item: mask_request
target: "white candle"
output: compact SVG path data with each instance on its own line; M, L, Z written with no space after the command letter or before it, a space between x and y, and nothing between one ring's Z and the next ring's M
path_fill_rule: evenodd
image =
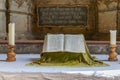
M116 45L116 34L117 30L110 30L110 44L112 44Z
M8 41L9 45L15 45L15 23L9 23L8 30Z

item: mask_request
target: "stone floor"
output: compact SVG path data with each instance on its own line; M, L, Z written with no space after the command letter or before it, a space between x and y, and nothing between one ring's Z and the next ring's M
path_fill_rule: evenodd
M33 73L35 74L31 73L32 74L24 73L0 73L0 80L120 80L120 77L109 78L103 77L88 76L83 75L79 74L71 74L57 73Z

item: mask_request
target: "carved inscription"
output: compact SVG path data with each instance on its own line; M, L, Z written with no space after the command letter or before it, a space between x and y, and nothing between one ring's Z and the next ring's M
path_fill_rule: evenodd
M81 25L86 26L87 24L87 14L88 10L87 12L87 7L81 6L77 6L75 7L40 7L38 8L39 20L39 25L43 26L45 25L60 26L58 25L65 26L70 26L68 25L76 26Z

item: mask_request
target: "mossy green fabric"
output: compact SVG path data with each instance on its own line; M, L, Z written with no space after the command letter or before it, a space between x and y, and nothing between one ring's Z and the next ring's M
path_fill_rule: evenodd
M96 60L96 58L91 56L86 44L85 42L85 47L86 53L81 53L67 52L51 52L43 53L41 54L41 58L40 59L33 62L27 65L45 66L78 66L83 67L98 66L108 66L108 65L100 61Z

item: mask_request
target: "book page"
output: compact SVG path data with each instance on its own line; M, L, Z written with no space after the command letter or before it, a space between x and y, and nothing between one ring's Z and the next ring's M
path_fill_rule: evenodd
M56 52L63 51L64 45L64 35L62 34L48 34L47 37L47 52Z
M72 35L66 34L65 37L65 51L70 52L83 53L85 53L85 47L84 40L84 36L82 35Z

